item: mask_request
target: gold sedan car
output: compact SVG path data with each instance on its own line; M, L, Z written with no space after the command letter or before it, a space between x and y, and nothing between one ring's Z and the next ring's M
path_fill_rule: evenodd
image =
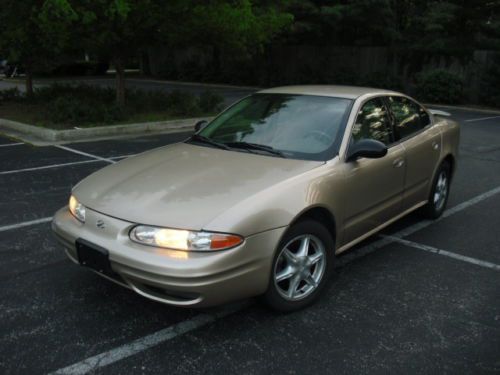
M236 103L209 123L197 123L197 133L183 142L155 149L111 165L91 175L74 187L68 206L57 212L52 223L53 230L72 260L150 299L177 306L209 306L261 294L272 308L283 311L300 309L311 303L319 296L332 272L335 256L417 208L431 218L438 218L445 210L452 176L455 169L459 142L459 127L455 122L432 113L411 98L396 92L365 88L333 86L293 86L263 90Z

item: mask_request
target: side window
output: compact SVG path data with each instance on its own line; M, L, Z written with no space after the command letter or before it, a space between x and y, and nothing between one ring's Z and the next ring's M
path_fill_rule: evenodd
M389 107L395 118L394 131L397 140L407 137L417 132L422 129L430 123L430 119L426 111L416 103L405 97L388 97Z
M351 142L354 143L362 139L372 139L380 141L386 145L388 145L392 142L390 120L384 102L381 98L375 98L365 103L359 112L352 130L352 137Z

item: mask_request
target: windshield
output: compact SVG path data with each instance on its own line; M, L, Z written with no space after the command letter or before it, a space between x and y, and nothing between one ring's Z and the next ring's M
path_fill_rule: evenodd
M284 157L311 160L327 160L331 158L337 153L341 138L352 102L348 99L321 96L274 94L255 94L235 104L215 119L198 134L207 139L232 148L255 146L263 146Z

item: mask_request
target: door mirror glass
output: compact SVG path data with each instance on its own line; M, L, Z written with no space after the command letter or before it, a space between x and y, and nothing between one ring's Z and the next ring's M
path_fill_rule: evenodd
M198 121L195 125L195 132L198 132L205 128L208 124L208 121L204 120L200 120L202 121Z
M386 155L388 150L386 145L379 141L372 139L361 139L352 145L349 149L347 160L348 162L353 161L361 157L370 158L381 158Z

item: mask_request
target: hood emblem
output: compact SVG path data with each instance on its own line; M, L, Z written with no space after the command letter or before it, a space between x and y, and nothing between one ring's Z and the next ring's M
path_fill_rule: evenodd
M105 229L105 225L104 221L99 219L100 220L97 220L96 224L97 228L101 229Z

